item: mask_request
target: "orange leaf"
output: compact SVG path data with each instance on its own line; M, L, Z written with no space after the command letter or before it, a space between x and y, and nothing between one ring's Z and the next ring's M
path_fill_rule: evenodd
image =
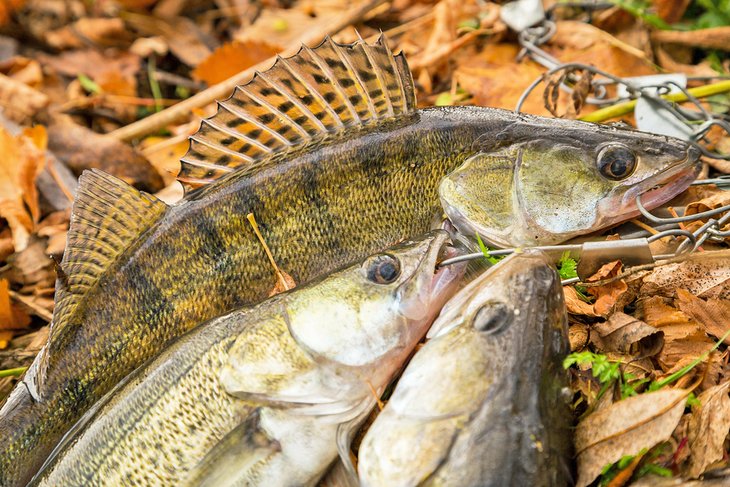
M232 76L277 54L277 49L263 42L249 41L242 42L233 41L219 47L192 71L192 76L198 80L205 81L209 86L218 83Z

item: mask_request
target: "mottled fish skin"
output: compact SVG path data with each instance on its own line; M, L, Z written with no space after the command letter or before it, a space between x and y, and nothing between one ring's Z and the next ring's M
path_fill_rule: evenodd
M290 403L274 396L300 389L306 392L308 401L337 401L338 415L347 416L349 409L369 409L376 402L365 380L381 391L424 334L447 298L452 294L464 269L446 268L436 272L436 261L448 240L448 233L439 231L388 250L387 258L398 263L399 275L390 282L373 282L373 272L385 254L380 254L309 285L273 297L258 305L215 318L184 335L150 363L139 369L90 415L31 484L38 486L126 485L153 486L197 485L212 473L209 468L195 466L204 461L217 468L215 486L224 480L239 485L302 485L314 483L338 454L335 439L339 422L323 409L313 415L305 412L302 404ZM340 381L336 390L323 390L323 383L305 382L314 378ZM321 326L326 331L321 337L307 333ZM247 385L257 388L252 395L242 394ZM247 372L238 380L237 367L245 367ZM266 407L265 392L276 406ZM224 383L231 387L237 396L227 393ZM185 480L194 469L197 478ZM226 369L227 380L220 379Z
M544 254L530 252L513 256L493 267L462 290L445 306L429 333L432 338L418 351L405 370L386 406L367 432L359 450L359 475L363 487L392 487L439 486L478 487L564 486L571 484L571 414L568 405L568 378L561 361L569 351L566 314L559 277Z
M526 116L503 110L471 107L413 111L335 133L275 152L244 170L234 172L191 194L178 204L148 217L141 233L105 268L73 308L67 308L60 328L55 316L51 347L35 363L0 411L0 486L23 485L31 477L63 435L85 411L129 373L183 333L218 314L263 300L275 286L275 278L265 253L245 216L253 213L278 265L300 284L431 228L434 218L442 213L438 195L440 181L474 155L504 150L528 140L550 141L559 133L565 145L575 144L578 150L592 149L616 139L645 152L643 159L665 167L680 161L694 172L696 155L682 141L617 129L598 130L594 124ZM481 178L473 194L488 195L503 182ZM220 165L233 158L225 154L213 162ZM560 174L560 167L550 167L550 174ZM291 101L279 106L293 110ZM92 234L88 246L97 245ZM472 232L468 224L460 229Z

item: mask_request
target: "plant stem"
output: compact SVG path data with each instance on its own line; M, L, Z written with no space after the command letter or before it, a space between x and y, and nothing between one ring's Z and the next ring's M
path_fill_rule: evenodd
M0 378L15 376L19 376L20 375L27 370L28 367L23 366L23 367L12 368L10 369L0 370Z
M601 109L578 118L581 120L591 122L602 122L606 120L622 116L632 112L636 104L636 100L632 100L627 102L621 103ZM702 98L730 91L730 80L723 81L694 88L687 90L691 95L697 98ZM682 102L687 101L686 95L681 92L662 95L662 99L675 102Z

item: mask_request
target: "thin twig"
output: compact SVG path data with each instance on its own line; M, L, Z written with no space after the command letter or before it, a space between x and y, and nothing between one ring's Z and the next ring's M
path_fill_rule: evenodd
M51 322L53 314L45 308L39 305L29 298L12 290L9 290L9 295L14 299L31 309L36 315L48 322Z
M143 119L113 131L109 135L120 140L132 140L161 129L188 116L193 109L201 107L220 99L228 96L236 86L250 80L256 71L264 70L272 65L276 58L272 57L245 70L175 105ZM384 0L368 0L362 4L346 12L335 22L328 22L319 29L305 35L293 42L284 50L283 55L292 55L298 51L302 44L311 45L320 41L328 35L332 35L362 18L371 10L386 1Z

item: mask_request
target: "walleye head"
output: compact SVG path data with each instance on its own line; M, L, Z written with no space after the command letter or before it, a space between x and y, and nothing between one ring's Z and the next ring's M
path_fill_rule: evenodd
M428 339L439 338L459 326L471 327L485 337L493 337L501 350L505 340L525 338L539 344L535 337L552 334L555 323L561 323L564 314L563 295L559 277L546 255L539 251L531 250L524 253L515 253L485 272L458 292L443 308L428 333ZM547 325L550 329L529 329ZM546 346L555 345L552 340L546 340Z
M359 264L330 275L315 285L301 289L297 297L287 308L290 331L297 342L315 357L351 367L378 365L381 361L408 352L425 333L441 306L455 290L456 285L464 270L463 266L437 268L437 263L452 252L447 231L435 231L419 239L405 242L386 251L368 257Z
M698 149L682 140L614 126L597 125L578 121L521 116L519 122L511 123L499 134L483 135L475 142L476 153L442 181L439 192L446 213L461 232L472 236L477 232L495 245L504 247L554 244L625 221L639 215L635 200L637 195L642 195L642 203L650 209L663 204L685 189L695 179L701 168Z

